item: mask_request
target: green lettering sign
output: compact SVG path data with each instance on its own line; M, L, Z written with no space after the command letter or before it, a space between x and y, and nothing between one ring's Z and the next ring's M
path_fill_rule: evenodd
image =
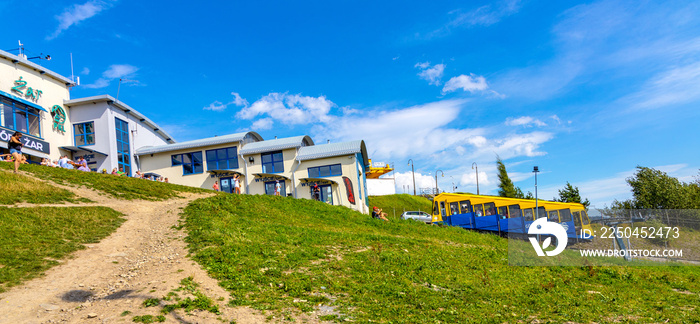
M66 120L66 114L64 110L61 106L57 105L54 105L51 109L51 115L52 113L54 123L53 124L53 129L63 132L65 132L64 125L64 124Z
M27 87L27 82L23 80L21 75L19 79L14 81L15 85L11 90L18 93L26 98L36 101L44 93L40 90L29 87L25 90L23 89Z

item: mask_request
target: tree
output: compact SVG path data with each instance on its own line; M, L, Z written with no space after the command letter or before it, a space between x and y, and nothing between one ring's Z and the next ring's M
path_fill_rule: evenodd
M625 180L632 188L634 207L640 209L689 209L698 208L698 201L693 199L698 195L697 185L684 183L662 171L651 168L638 166L635 175Z
M559 198L554 198L554 201L563 202L568 202L579 203L583 204L586 209L589 207L590 203L589 199L582 200L579 192L579 188L573 186L567 181L565 188L561 190L558 190Z
M524 196L522 190L514 185L512 181L509 177L504 164L500 157L497 157L497 166L499 182L499 186L498 195L502 197L515 198L523 198Z

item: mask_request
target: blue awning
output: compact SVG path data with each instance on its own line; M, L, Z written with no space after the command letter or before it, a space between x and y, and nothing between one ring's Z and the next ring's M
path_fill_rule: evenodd
M1 95L13 100L18 101L26 105L40 110L48 113L48 111L44 108L36 104L22 98L3 91L0 91L0 95Z
M91 153L97 153L106 156L108 156L109 155L95 150L84 147L70 146L62 146L58 148L66 150L73 152L83 151Z

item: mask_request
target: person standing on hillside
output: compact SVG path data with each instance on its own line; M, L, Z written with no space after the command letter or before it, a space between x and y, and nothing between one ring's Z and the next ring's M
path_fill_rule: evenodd
M281 188L281 186L279 180L276 180L275 188L274 192L276 196L280 196Z
M10 149L10 153L14 159L14 173L17 173L19 170L19 166L23 159L21 150L22 150L23 145L21 141L22 133L16 131L10 138L8 142L8 146Z
M219 189L219 185L218 180L216 181L215 182L212 188L214 188L212 189L218 192L220 188Z
M235 174L233 180L234 193L239 194L241 193L240 186L240 182L239 175L237 174Z
M320 201L320 187L319 187L317 182L315 182L313 188L313 199L319 201Z

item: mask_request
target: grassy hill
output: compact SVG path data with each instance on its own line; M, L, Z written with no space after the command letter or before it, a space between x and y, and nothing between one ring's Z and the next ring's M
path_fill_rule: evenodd
M294 311L309 311L320 308L332 312L323 319L352 320L358 322L401 323L530 322L699 322L698 309L700 284L699 267L511 267L507 261L507 241L500 237L447 227L428 226L417 222L403 221L382 222L348 209L308 200L265 196L219 195L195 201L186 208L184 225L189 233L188 241L194 258L233 295L232 305L245 305L287 316ZM372 203L382 206L402 206L397 202L387 201L383 198Z
M75 186L84 186L101 191L116 198L130 200L134 199L151 200L163 200L178 196L178 192L208 192L204 189L132 178L115 176L115 175L64 169L29 164L20 166L20 170L28 172L40 179L50 180L59 184ZM0 163L0 168L7 170L12 170L13 166L9 163Z
M432 210L432 204L430 200L424 197L405 194L394 194L396 195L376 196L372 196L368 197L370 207L376 206L380 208L390 216L393 217L398 217L405 211L424 211L430 214Z

